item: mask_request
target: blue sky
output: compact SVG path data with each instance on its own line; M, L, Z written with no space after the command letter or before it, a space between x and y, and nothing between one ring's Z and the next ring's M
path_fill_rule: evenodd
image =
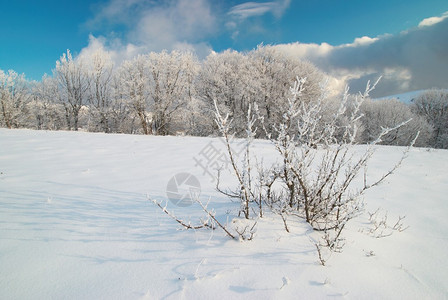
M26 74L28 78L39 80L44 73L50 73L60 55L68 48L75 54L100 46L115 52L118 59L125 59L142 52L178 49L193 49L203 58L210 50L219 51L230 48L237 50L251 50L261 43L279 45L284 50L311 61L333 76L343 76L342 82L356 85L367 79L386 73L386 84L380 93L401 92L425 87L416 79L412 58L407 62L400 59L410 51L403 48L396 58L383 59L398 49L397 42L418 44L418 39L427 38L426 43L436 43L442 50L448 38L448 29L445 25L448 21L448 0L371 1L351 0L288 0L254 1L180 0L158 1L153 0L47 1L2 0L0 14L0 34L2 41L0 48L0 69L11 69ZM433 68L448 66L447 49L444 55L425 48L420 59L429 59ZM383 60L376 69L375 63L363 58L368 52L372 60ZM387 82L387 75L392 79L399 77L406 82ZM428 83L441 88L440 84L434 80ZM429 26L422 26L421 22L426 19ZM443 71L436 70L436 74L440 77ZM358 65L351 59L358 58Z

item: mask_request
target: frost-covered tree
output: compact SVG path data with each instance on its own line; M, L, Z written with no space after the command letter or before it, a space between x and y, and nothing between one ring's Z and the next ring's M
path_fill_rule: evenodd
M110 132L110 117L112 101L112 89L111 85L114 65L111 58L110 54L101 49L94 52L92 56L87 58L87 63L89 79L90 83L89 84L90 89L88 98L90 106L90 113L93 118L92 122L94 131L102 131L107 133Z
M140 122L143 133L148 134L163 135L174 134L179 131L185 131L188 123L185 119L185 109L190 105L194 105L195 91L193 84L199 68L199 64L195 56L189 53L183 53L175 51L169 53L165 52L157 53L152 52L146 55L140 55L131 60L123 62L118 72L118 78L122 80L114 85L121 90L115 89L115 96L123 96L127 99Z
M124 96L138 119L143 134L150 134L151 130L150 117L148 111L149 107L149 80L147 70L147 55L139 55L134 58L123 62L118 72L118 78L121 79L120 87Z
M256 76L256 70L245 54L235 51L227 50L221 53L213 53L209 55L203 63L199 78L198 88L199 94L209 107L210 120L214 119L214 103L216 100L219 109L224 115L228 113L233 120L235 129L237 130L237 135L243 134L247 110L250 102L254 100L258 89L258 82ZM215 125L211 121L211 126Z
M67 124L69 129L78 130L81 109L87 104L88 100L90 86L89 75L84 65L84 62L82 58L73 59L73 57L68 49L66 54L65 52L56 63L56 67L54 70L54 77L56 78L58 85L58 91L60 94L60 98L64 106L66 113Z
M287 100L289 85L294 81L297 76L301 78L306 78L305 87L302 95L301 100L306 102L315 100L321 96L322 90L320 85L324 79L323 73L310 63L301 60L297 58L288 56L280 52L274 47L261 45L247 55L251 65L254 66L256 71L251 74L256 80L256 91L254 100L258 105L260 111L265 117L265 124L271 131L273 125L281 121L284 113L288 106Z
M185 74L187 83L188 81L185 97L186 104L181 106L179 113L176 114L177 124L179 130L186 134L198 136L204 136L209 135L212 131L210 127L210 120L208 117L209 108L202 97L200 97L198 90L198 76L202 66L195 56L187 60L186 66L189 71Z
M149 96L150 104L149 109L151 113L151 130L154 135L162 135L173 134L177 131L182 131L186 127L185 120L181 120L181 110L186 107L192 101L194 88L192 86L198 70L198 62L195 56L190 53L183 53L176 51L169 53L164 51L160 53L150 53L147 58L147 62L149 86Z
M182 133L195 136L207 136L213 133L213 126L211 122L212 121L209 116L210 112L209 106L204 102L202 97L195 93L193 93L191 99L189 96L188 98L186 106L182 108L179 115L183 122L179 128ZM197 88L193 84L192 88Z
M370 143L376 140L383 127L393 127L398 124L408 121L405 125L392 131L382 138L382 144L404 146L409 144L414 138L418 131L419 136L415 144L417 146L427 146L430 140L433 131L432 128L422 116L413 113L410 106L395 99L381 100L376 100L366 99L361 107L361 112L365 115L361 119L363 130L361 137L361 142L366 143Z
M30 112L34 117L34 126L36 129L55 130L59 130L65 127L64 114L64 109L59 98L60 95L58 91L57 81L52 77L45 74L42 78L40 82L36 82L33 86L32 94L34 99L29 104Z
M413 108L417 114L424 117L434 129L434 134L431 143L431 145L437 148L448 148L448 90L441 90L433 89L423 93L413 100Z
M244 136L244 131L247 111L249 106L257 103L261 112L265 118L265 125L271 129L274 124L280 121L283 113L287 106L286 97L290 83L295 80L296 75L307 78L307 88L301 101L310 101L317 98L321 92L320 83L323 79L323 73L309 63L284 55L274 48L269 46L259 46L256 50L246 53L227 50L221 53L213 53L208 56L202 67L199 83L200 94L207 103L212 104L216 99L221 113L228 113L232 119L238 136Z
M25 74L20 75L11 69L7 73L0 69L0 121L2 125L11 128L16 128L24 126L28 119L27 104L29 100L29 92L28 83L25 79Z
M112 91L111 93L112 95L109 119L109 125L112 132L124 133L133 134L137 132L140 125L137 120L138 118L134 112L132 105L128 100L125 87L124 88L125 84L120 76L122 76L120 72L115 71L112 78L111 85Z

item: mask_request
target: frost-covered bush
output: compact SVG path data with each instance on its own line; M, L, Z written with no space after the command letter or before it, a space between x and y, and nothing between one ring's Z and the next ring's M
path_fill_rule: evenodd
M401 164L401 160L381 177L371 182L367 177L366 169L377 145L387 136L407 123L407 121L396 124L392 127L382 127L375 140L364 148L356 148L359 121L362 117L361 106L375 86L368 85L364 93L351 98L347 88L338 107L333 113L331 119L327 113L327 104L325 94L313 101L303 101L301 97L305 88L306 79L297 79L287 99L288 104L281 121L273 126L274 131L270 132L264 124L264 118L255 104L256 119L248 109L246 128L246 152L241 163L237 162L229 142L232 131L232 121L228 114L224 117L216 104L216 121L227 144L228 155L238 184L231 192L218 186L218 190L230 197L240 199L241 207L240 211L246 219L251 218L251 211L258 209L258 217L263 216L263 207L268 207L282 217L287 232L287 216L295 216L303 219L315 230L323 233L323 242L317 245L319 252L322 246L334 251L339 251L342 246L341 234L347 223L363 211L363 193L381 182ZM280 156L280 162L268 168L259 168L258 177L254 176L254 159L250 153L250 144L257 131L255 124L257 121ZM358 179L358 189L352 186Z
M378 183L369 183L365 176L363 186L357 190L352 189L352 183L362 172L367 166L368 162L374 151L375 145L381 143L383 138L395 130L403 126L405 122L400 122L388 127L384 126L377 136L364 151L356 152L353 146L357 144L358 128L358 121L363 117L360 110L361 106L375 85L367 87L365 93L357 96L350 102L347 89L338 108L334 113L332 119L327 119L322 125L322 116L326 108L325 98L321 98L314 102L307 102L301 101L301 95L304 89L305 79L298 79L291 91L291 96L288 100L289 105L282 122L276 125L277 137L271 140L283 159L283 163L276 167L275 176L282 182L285 187L281 197L274 199L283 211L293 211L304 218L314 229L326 231L331 229L342 230L346 222L355 216L363 208L359 198L365 190ZM292 126L297 126L296 131L290 132ZM341 116L345 116L345 122L340 122Z

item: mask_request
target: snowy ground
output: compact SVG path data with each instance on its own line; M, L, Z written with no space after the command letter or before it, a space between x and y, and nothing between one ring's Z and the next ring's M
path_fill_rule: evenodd
M253 241L241 242L230 240L220 231L184 231L148 200L148 196L160 200L166 199L167 182L177 173L188 172L196 176L202 187L201 199L212 198L210 205L216 207L218 216L224 220L235 212L236 206L214 190L212 179L195 161L210 147L222 152L223 148L219 139L202 138L138 136L0 129L0 299L316 299L329 297L356 299L448 299L448 181L446 175L448 168L448 151L439 150L413 149L401 168L384 183L366 193L367 210L372 212L379 207L389 212L388 221L393 224L399 215L407 215L403 221L409 228L384 239L365 234L369 227L367 213L352 222L346 232L346 245L342 254L333 254L325 268L318 264L316 249L310 241L315 236L302 221L290 221L291 233L286 233L279 217L269 216L259 222L257 236ZM380 174L399 157L401 148L381 147L371 162L370 173ZM169 204L176 214L193 221L198 214L195 206L181 208ZM260 141L256 145L259 153L271 153L268 144Z

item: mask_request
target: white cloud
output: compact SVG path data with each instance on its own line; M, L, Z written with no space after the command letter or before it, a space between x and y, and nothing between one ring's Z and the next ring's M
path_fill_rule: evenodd
M375 80L380 76L384 76L374 93L379 96L435 87L446 88L448 83L448 57L447 53L448 45L448 13L446 13L435 22L431 17L431 21L421 21L426 25L413 28L395 35L385 35L373 38L365 37L355 39L352 43L339 45L330 45L326 43L318 44L307 44L297 43L277 45L276 48L285 53L310 61L333 77L338 79L335 86L342 87L347 83L353 91L363 90L368 80Z
M423 20L419 23L418 27L432 26L442 21L447 18L448 18L448 12L446 12L441 16L430 17Z
M211 37L219 33L219 24L226 25L223 29L234 39L253 31L264 32L268 31L256 18L269 13L280 18L290 5L290 0L280 0L261 2L248 2L234 6L226 12L211 6L213 2L209 0L172 0L162 1L140 0L111 0L108 4L99 9L97 15L89 22L91 26L118 25L128 27L125 36L107 35L103 37L90 37L89 44L81 53L85 53L101 48L108 50L117 63L141 53L165 50L176 50L195 51L201 58L213 51L207 41ZM362 36L347 44L333 45L326 43L316 44L292 43L273 46L287 54L310 61L330 75L330 85L341 88L348 83L353 91L362 90L368 80L374 80L383 75L383 79L376 91L378 96L434 87L446 88L448 80L448 58L446 50L448 46L448 12L441 15L422 20L418 26L394 35L384 35L376 37Z
M289 6L291 1L292 0L275 0L277 1L263 2L247 2L231 7L227 14L230 19L225 25L228 30L231 31L231 37L235 40L240 34L240 29L244 27L248 31L252 33L266 33L266 29L258 23L256 24L250 24L251 20L256 17L260 17L264 15L269 13L273 15L277 18L281 17Z
M278 1L266 2L246 2L232 7L228 14L231 16L236 17L240 19L245 19L257 16L261 16L269 12L273 14L277 17L281 17L286 9L290 6L290 0L276 0Z
M188 49L197 53L202 58L212 50L207 40L215 35L225 32L229 34L231 38L237 39L241 33L264 34L269 30L261 24L249 21L252 17L261 16L268 13L278 18L282 16L292 0L273 0L266 2L247 2L231 7L229 11L223 11L224 5L210 0L168 0L164 1L148 0L110 0L105 4L98 6L96 15L85 24L92 30L110 31L102 35L107 37L104 43L108 49L122 53L127 56L126 44L136 52L141 52L181 49ZM117 37L113 33L117 27L122 36ZM224 28L219 27L224 24Z
M251 2L248 2L232 7L230 11L229 10L229 15L239 17L237 18L245 19L249 17L258 16L264 15L265 14L270 11L272 11L274 6L274 2L259 3Z
M110 50L116 53L118 57L128 57L142 52L181 49L195 51L203 55L211 50L205 40L216 31L217 21L208 0L171 0L160 3L160 1L136 0L111 0L108 4L102 7L97 14L87 25L92 27L99 26L112 27L118 25L127 27L125 35L119 38L115 37L101 38L103 44ZM94 42L91 38L88 47L93 47Z
M87 27L94 28L103 26L106 24L115 24L119 23L124 24L132 24L134 20L139 18L139 12L148 8L155 4L155 1L130 0L110 0L109 2L105 3L97 8L97 12L93 18L86 23Z
M120 39L107 39L102 36L96 37L92 35L89 35L89 42L87 46L80 51L78 57L91 57L96 51L101 50L107 52L110 56L113 62L117 65L121 64L124 60L131 59L137 55L143 53L147 51L145 47L136 45L131 43L124 44Z
M377 41L378 41L379 37L373 38L366 36L364 36L360 38L355 38L354 42L352 44L348 44L348 46L354 46L354 47L358 46L369 45Z
M97 38L92 35L89 35L89 42L88 46L82 49L78 56L79 57L90 57L96 52L100 50L106 51L105 46L106 38L102 37Z

